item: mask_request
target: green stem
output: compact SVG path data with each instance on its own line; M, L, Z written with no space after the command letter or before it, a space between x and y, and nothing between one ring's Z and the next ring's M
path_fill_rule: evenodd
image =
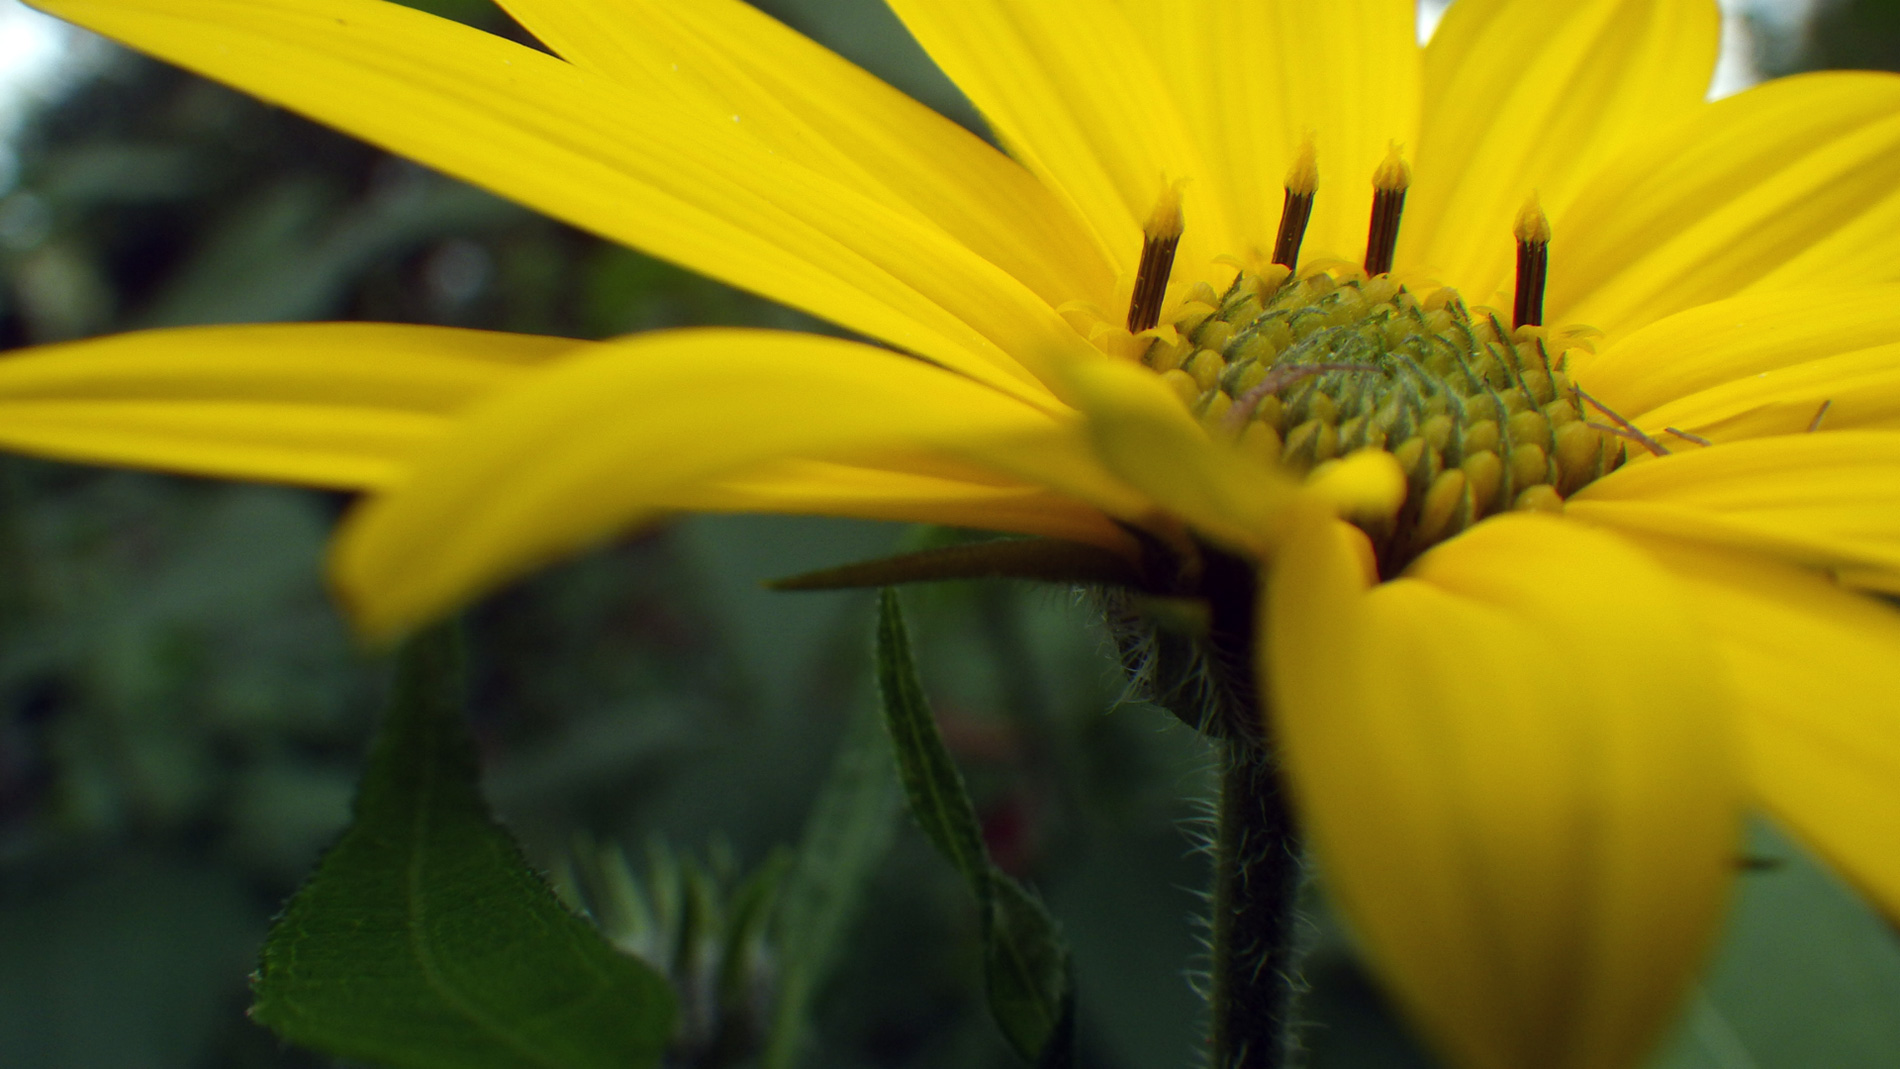
M1237 738L1220 743L1223 765L1215 844L1214 892L1212 900L1211 1069L1286 1069L1296 1049L1296 1003L1300 988L1295 916L1302 871L1299 843L1274 759L1256 745Z

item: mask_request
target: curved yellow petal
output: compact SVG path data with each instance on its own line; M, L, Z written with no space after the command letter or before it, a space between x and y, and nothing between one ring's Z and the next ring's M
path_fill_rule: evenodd
M1482 1069L1608 1069L1636 1064L1671 1018L1717 922L1733 862L1739 792L1718 662L1702 638L1685 625L1681 592L1662 569L1620 540L1551 518L1518 515L1484 523L1423 557L1408 577L1369 588L1355 531L1337 524L1307 523L1289 538L1274 566L1265 608L1266 664L1277 727L1302 814L1326 876L1386 981L1427 1034L1459 1065Z
M1843 431L1749 439L1702 449L1691 447L1664 458L1634 462L1587 486L1566 503L1566 514L1592 523L1748 549L1816 566L1900 571L1900 432Z
M1574 350L1569 356L1572 375L1599 400L1626 417L1635 417L1676 400L1751 376L1818 359L1900 341L1900 285L1887 284L1778 291L1713 302L1676 313L1640 329L1593 355Z
M1305 489L1320 500L1327 502L1342 518L1358 521L1388 521L1397 513L1407 496L1407 476L1390 453L1382 449L1365 448L1317 466L1304 482Z
M1062 420L920 361L857 343L811 335L741 330L698 330L647 335L602 345L471 411L396 491L364 504L347 524L335 547L331 570L364 631L386 637L427 621L486 588L649 517L684 488L786 458L870 462L894 451L972 458L1021 478L1026 470L1058 489L1134 512L1145 503L1099 472L1072 417Z
M882 339L1026 398L1047 396L1011 353L1049 360L1087 347L1044 300L942 232L779 155L726 119L710 119L701 108L654 108L651 96L516 43L383 0L47 0L44 9L601 234Z
M588 348L588 343L556 338L405 325L338 323L186 328L147 331L15 352L0 359L0 447L61 459L152 468L195 474L351 488L382 488L398 482L410 461L444 435L450 418L482 399L522 381L529 367Z
M1714 0L1587 0L1559 3L1525 3L1520 0L1457 0L1437 28L1425 52L1423 125L1401 244L1402 261L1438 272L1476 301L1488 302L1507 278L1514 251L1511 226L1520 207L1535 190L1551 218L1560 218L1595 169L1642 136L1699 108L1710 81L1719 47L1720 13ZM1558 229L1551 256L1558 265L1567 256L1567 230Z
M1140 549L1128 532L1098 510L1039 486L953 478L936 474L805 460L781 460L741 473L677 487L655 495L656 507L682 511L827 515L943 525L1044 536L1095 545L1137 558Z
M1168 182L1186 179L1185 201L1188 226L1180 251L1181 263L1192 269L1236 248L1233 234L1206 166L1150 52L1113 0L1039 0L1035 4L1002 0L888 0L891 7L936 62L968 96L1011 152L1071 203L1088 225L1108 261L1132 273L1141 249L1141 227Z
M1900 344L1890 344L1764 371L1681 398L1632 419L1646 433L1667 440L1678 431L1719 443L1749 438L1803 433L1809 430L1873 430L1900 431Z
M1371 201L1370 180L1393 140L1414 147L1419 123L1419 50L1416 40L1416 5L1408 0L1121 0L1139 34L1157 52L1161 70L1199 144L1209 169L1206 178L1222 198L1241 245L1224 251L1238 255L1254 250L1269 258L1279 224L1284 179L1304 136L1313 132L1321 179L1304 255L1358 260L1363 255Z
M694 0L689 5L658 0L508 0L506 8L541 41L570 61L618 78L656 97L714 109L718 118L742 115L740 127L774 149L889 206L915 213L1023 282L1052 306L1079 299L1106 305L1113 295L1114 273L1073 214L1026 170L961 127L740 0Z
M1549 322L1585 322L1617 336L1687 307L1740 294L1828 284L1857 285L1900 279L1900 76L1863 72L1830 72L1779 79L1717 102L1685 122L1660 131L1598 173L1569 210L1556 219L1547 307Z
M1891 917L1900 921L1900 697L1896 697L1895 670L1900 664L1900 612L1871 598L1849 593L1814 573L1743 554L1651 540L1645 545L1687 585L1695 620L1722 653L1734 683L1734 699L1741 718L1749 782L1759 803L1835 866Z
M1088 437L1105 468L1202 533L1233 548L1262 555L1278 538L1297 484L1288 476L1215 441L1188 414L1175 394L1147 369L1118 362L1100 361L1072 368L1067 379L1072 395L1085 416Z

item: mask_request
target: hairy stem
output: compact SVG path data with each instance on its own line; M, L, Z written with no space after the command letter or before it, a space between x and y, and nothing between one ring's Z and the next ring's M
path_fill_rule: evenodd
M1211 927L1212 946L1210 1064L1215 1069L1287 1069L1297 1048L1295 1011L1301 983L1297 967L1296 908L1301 879L1300 847L1274 758L1254 743L1232 738L1220 743L1223 765L1217 821Z

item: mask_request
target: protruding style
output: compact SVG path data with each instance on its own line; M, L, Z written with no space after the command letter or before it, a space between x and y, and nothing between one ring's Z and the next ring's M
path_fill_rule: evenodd
M1144 242L1125 325L1132 334L1153 328L1157 324L1176 252L1185 224L1181 201L1181 182L1171 182L1164 187L1144 227Z
M1391 143L1388 155L1376 171L1372 181L1375 192L1364 262L1364 267L1369 277L1389 273L1392 269L1406 194L1411 180L1411 171L1401 155L1397 141Z
M1514 228L1517 245L1516 280L1513 327L1543 325L1543 304L1548 272L1548 250L1552 234L1550 224L1540 205L1537 195L1534 191L1518 214Z
M1273 253L1273 262L1292 271L1296 268L1300 249L1311 218L1318 182L1316 149L1313 136L1309 133L1304 139L1286 175L1283 211Z

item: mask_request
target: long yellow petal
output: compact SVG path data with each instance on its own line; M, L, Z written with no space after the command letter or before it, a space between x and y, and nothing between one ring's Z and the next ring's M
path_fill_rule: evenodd
M1410 576L1369 589L1355 530L1312 523L1290 538L1273 571L1264 622L1275 718L1300 807L1327 879L1399 1000L1455 1064L1480 1069L1611 1069L1636 1064L1671 1018L1717 922L1735 853L1738 786L1717 658L1685 621L1682 593L1661 568L1615 538L1543 517L1514 516L1485 523L1423 557Z
M1121 0L1140 35L1160 57L1160 68L1202 149L1213 187L1219 191L1242 245L1226 252L1270 255L1279 222L1284 178L1304 135L1314 132L1321 183L1305 247L1305 256L1359 259L1364 250L1371 198L1370 179L1393 139L1414 147L1419 123L1419 51L1416 41L1416 5L1407 0Z
M1039 359L1086 347L1046 302L942 232L774 153L728 118L714 121L698 108L669 109L615 81L518 44L383 0L46 0L46 10L602 234L905 348L1026 398L1043 394L1011 352Z
M1632 463L1584 488L1566 504L1566 514L1588 522L1748 549L1815 566L1900 571L1900 432L1843 431L1747 439L1703 449L1689 447L1668 457Z
M1765 371L1693 394L1638 416L1632 421L1651 435L1668 440L1679 430L1719 443L1747 438L1804 433L1811 427L1829 432L1854 429L1900 431L1900 344L1890 344Z
M1140 549L1128 532L1094 508L1038 486L944 477L940 475L815 461L774 461L755 470L674 488L655 497L657 506L683 511L829 515L902 522L925 523L1044 536L1095 545L1137 558Z
M885 204L916 213L1026 284L1052 306L1079 299L1106 306L1112 298L1114 274L1073 214L1026 170L961 127L740 0L696 0L688 5L656 0L511 0L504 6L540 40L569 60L667 98L678 97L715 109L718 116L743 115L740 127L774 149Z
M1665 128L1600 172L1556 224L1547 308L1551 322L1579 320L1618 336L1683 308L1744 293L1830 284L1857 285L1900 279L1900 76L1862 72L1830 72L1779 79L1710 105L1688 121Z
M1109 262L1132 271L1140 253L1141 227L1168 181L1189 179L1185 197L1188 226L1179 261L1191 272L1218 255L1235 251L1234 236L1208 169L1151 55L1114 0L1040 0L1036 4L1003 0L890 0L890 5L931 56L972 101L1010 151L1064 196L1087 222Z
M1900 756L1900 697L1896 697L1895 670L1900 663L1900 613L1870 598L1853 594L1810 572L1743 554L1654 540L1645 543L1688 587L1695 620L1722 652L1734 684L1734 699L1742 718L1749 781L1759 803L1837 867L1891 917L1900 920Z
M1587 0L1559 3L1525 3L1520 0L1459 0L1447 12L1426 50L1424 66L1424 120L1402 239L1402 261L1439 272L1474 300L1489 302L1507 277L1513 253L1512 224L1527 195L1536 190L1551 218L1561 218L1595 168L1659 125L1673 122L1701 106L1715 63L1720 37L1720 13L1714 0ZM1559 228L1552 251L1554 263L1564 265L1570 232Z
M469 413L397 491L368 502L347 524L332 558L334 578L365 632L386 637L419 624L507 578L648 518L696 483L745 473L775 459L812 459L863 462L898 451L972 458L1021 478L1027 468L1046 483L1113 510L1140 511L1146 504L1093 465L1074 418L1060 419L922 362L870 346L812 335L738 330L702 330L655 334L604 344L586 357L567 361Z
M62 459L153 468L189 473L345 488L382 488L399 481L410 460L445 434L450 418L483 398L521 381L530 367L589 347L567 339L417 326L339 323L189 328L155 330L23 351L0 358L0 447Z
M1571 371L1587 390L1621 415L1634 418L1675 400L1731 382L1813 360L1900 341L1900 285L1887 284L1779 291L1713 302L1671 315L1632 333L1595 354L1570 353Z

